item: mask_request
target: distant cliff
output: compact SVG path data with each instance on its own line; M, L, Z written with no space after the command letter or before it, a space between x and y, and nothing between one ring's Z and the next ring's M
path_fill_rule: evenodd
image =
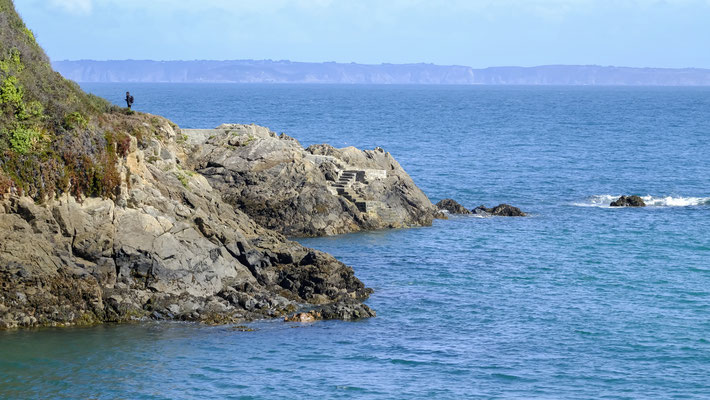
M208 61L141 61L137 60L107 61L80 60L53 62L54 68L67 78L79 82L159 82L182 83L298 83L383 84L465 84L520 85L607 85L630 86L710 86L710 69L685 68L681 69L559 65L531 67L495 67L479 69L463 66L444 66L429 64L384 64L376 65L333 63L314 63L262 60Z

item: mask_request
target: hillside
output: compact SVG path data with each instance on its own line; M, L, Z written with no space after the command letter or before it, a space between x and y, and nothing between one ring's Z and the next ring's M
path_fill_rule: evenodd
M313 63L263 60L201 61L155 61L143 60L103 61L82 60L78 61L56 61L53 66L65 76L78 82L159 82L182 83L309 83L336 84L429 84L494 85L596 85L621 86L710 86L710 70L694 68L677 69L659 68L636 68L589 65L552 65L532 67L495 67L480 69L462 66L444 66L429 64L390 64L370 65L351 63Z
M105 112L120 113L118 109L113 108L104 100L85 93L74 83L65 79L52 69L48 58L37 43L31 30L26 27L16 12L11 0L0 0L0 192L5 192L9 188L37 199L44 199L69 190L76 195L90 195L113 196L118 186L114 165L116 161L116 144L123 138L115 136L115 129L103 116Z

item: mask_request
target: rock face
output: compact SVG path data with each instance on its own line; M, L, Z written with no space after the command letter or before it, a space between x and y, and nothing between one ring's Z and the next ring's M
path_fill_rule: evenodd
M618 199L609 204L612 207L645 207L646 205L642 198L633 194L632 196L622 196Z
M483 205L479 206L472 210L473 214L480 215L506 216L507 217L522 217L528 215L522 211L518 208L507 204L501 204L493 208L487 208Z
M452 214L461 214L465 215L473 213L467 209L453 199L443 199L436 204L436 206L439 210L443 210L447 211Z
M314 145L304 149L297 140L283 134L278 136L267 128L251 125L223 125L213 130L184 130L187 140L194 146L189 155L194 170L206 177L209 183L223 193L225 200L263 226L289 236L313 236L332 235L362 230L413 226L430 225L439 212L392 156L381 148L362 151L352 147L337 149L328 145Z
M158 126L140 141L133 137L127 157L118 162L123 185L115 200L95 198L77 199L66 194L40 205L26 197L6 194L0 201L0 328L86 324L144 318L188 320L218 323L285 316L302 308L322 307L322 318L350 319L371 316L375 313L360 302L372 293L354 275L353 270L327 254L306 248L256 223L247 215L222 200L222 195L205 177L185 169L187 158L180 136L166 120L160 119ZM132 125L143 126L149 117L154 122L157 117L137 115L122 121L130 132ZM277 184L273 181L259 185Z

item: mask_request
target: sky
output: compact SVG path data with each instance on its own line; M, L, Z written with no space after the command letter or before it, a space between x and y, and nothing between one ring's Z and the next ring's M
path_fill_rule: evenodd
M710 0L251 0L15 0L15 6L52 60L107 59L195 60L266 59L317 62L332 61L374 64L385 63L428 63L471 66L477 68L493 66L529 66L555 64L586 64L644 67L689 67L710 68Z

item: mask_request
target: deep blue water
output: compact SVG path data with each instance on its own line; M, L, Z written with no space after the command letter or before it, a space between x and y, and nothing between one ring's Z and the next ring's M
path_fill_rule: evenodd
M470 207L508 202L533 214L527 219L456 217L425 228L371 232L299 241L332 254L353 267L359 277L376 291L368 302L379 317L355 323L332 321L300 326L273 320L251 324L255 332L177 323L162 323L0 334L0 398L454 398L710 398L710 89L678 88L501 87L260 85L87 84L85 89L119 103L127 89L134 94L138 110L164 115L185 128L210 128L225 122L256 123L297 138L304 145L327 142L336 146L383 147L392 153L433 201L450 196ZM605 206L614 195L642 194L652 206L642 209L612 209Z

